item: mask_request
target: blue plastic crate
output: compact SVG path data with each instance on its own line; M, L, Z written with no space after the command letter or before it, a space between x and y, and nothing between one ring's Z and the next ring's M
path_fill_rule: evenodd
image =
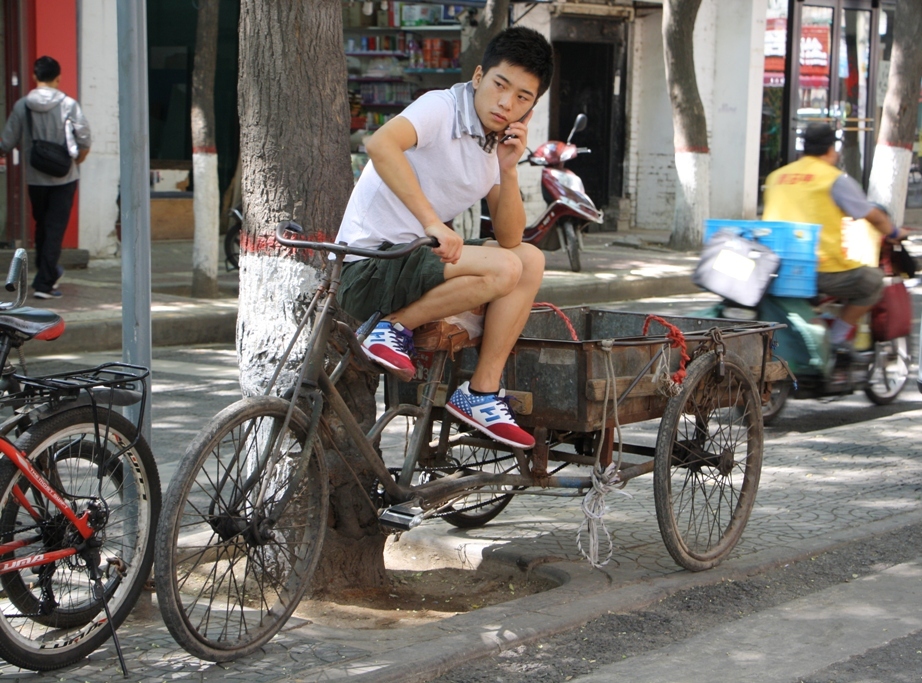
M705 241L718 230L730 230L744 238L754 240L770 248L781 257L781 267L768 290L771 295L790 297L811 297L816 295L816 268L817 264L816 249L821 226L817 224L719 219L707 219L705 223Z

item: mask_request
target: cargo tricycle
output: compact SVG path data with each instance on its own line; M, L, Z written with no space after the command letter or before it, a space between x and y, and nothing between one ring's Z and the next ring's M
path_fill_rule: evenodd
M365 434L336 385L349 367L381 372L366 360L359 345L376 320L366 322L357 334L332 314L344 256L395 257L432 243L429 237L387 252L305 240L300 226L284 221L275 232L280 244L335 254L263 396L244 399L221 411L192 442L174 475L166 495L156 545L158 598L168 630L187 651L204 660L225 661L254 652L281 628L309 587L328 525L330 485L325 456L339 451L345 438L354 444L378 479L367 496L384 530L404 532L433 516L463 528L484 524L499 514L515 494L601 495L651 471L660 532L672 557L687 570L704 570L724 560L739 540L755 501L763 455L762 404L775 380L787 375L771 358L772 336L779 325L673 317L661 318L597 309L540 307L533 312L507 363L503 382L515 401L518 424L532 431L538 445L529 452L506 447L453 420L443 408L445 398L475 365L477 348L460 329L417 330L421 349L417 377L408 383L385 379L385 411ZM404 415L412 421L399 468L388 468L378 449L385 427ZM623 424L660 418L656 446L632 445L620 438ZM587 475L574 474L566 465L589 466ZM304 360L288 362L296 343Z

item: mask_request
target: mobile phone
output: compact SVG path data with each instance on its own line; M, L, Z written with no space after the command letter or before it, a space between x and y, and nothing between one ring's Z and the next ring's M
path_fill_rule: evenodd
M519 120L518 118L518 122L523 122L532 110L534 108L533 104ZM516 138L517 136L512 134L508 134L503 136L500 141L501 143L513 138Z

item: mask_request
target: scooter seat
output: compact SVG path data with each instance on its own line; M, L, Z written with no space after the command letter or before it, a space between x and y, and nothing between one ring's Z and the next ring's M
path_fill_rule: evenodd
M37 309L29 307L23 307L0 312L0 334L12 335L21 339L37 339L50 341L59 337L65 329L65 322L58 314L44 309Z

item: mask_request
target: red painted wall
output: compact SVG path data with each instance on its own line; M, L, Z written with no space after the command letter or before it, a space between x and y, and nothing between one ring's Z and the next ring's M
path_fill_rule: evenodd
M28 0L29 46L30 60L28 65L24 65L23 72L29 74L31 89L35 84L31 71L35 60L40 56L47 55L52 57L60 63L62 71L60 89L73 98L78 99L77 0ZM69 223L63 241L63 248L76 248L78 244L78 213L79 191L75 199ZM30 229L34 231L34 223Z

